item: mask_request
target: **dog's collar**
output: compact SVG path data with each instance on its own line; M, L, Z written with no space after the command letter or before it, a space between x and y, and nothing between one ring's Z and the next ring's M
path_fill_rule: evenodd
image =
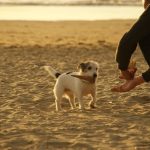
M84 83L91 84L95 84L96 80L93 82L88 81L83 79L79 79Z

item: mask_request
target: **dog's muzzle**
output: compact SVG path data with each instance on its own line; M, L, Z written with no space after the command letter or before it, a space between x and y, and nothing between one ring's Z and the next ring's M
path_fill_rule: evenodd
M93 74L93 77L94 79L97 78L97 74Z
M97 74L93 74L93 82L95 83L97 78Z

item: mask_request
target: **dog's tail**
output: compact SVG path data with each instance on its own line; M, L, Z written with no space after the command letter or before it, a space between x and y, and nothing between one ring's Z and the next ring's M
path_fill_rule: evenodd
M51 76L54 78L57 78L62 74L52 68L51 66L44 66L44 68L49 74Z

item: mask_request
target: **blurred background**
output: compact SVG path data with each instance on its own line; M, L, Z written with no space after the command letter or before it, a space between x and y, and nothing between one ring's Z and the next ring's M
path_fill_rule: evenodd
M49 21L80 20L92 20L90 21L96 20L100 20L121 19L137 19L143 11L142 2L141 0L0 0L0 20L22 20L45 21Z
M135 5L133 6L137 5L141 5L141 0L0 0L1 3L4 4L25 4L40 5L49 5L47 4L52 5L50 4L57 5L61 5L65 4L70 5Z

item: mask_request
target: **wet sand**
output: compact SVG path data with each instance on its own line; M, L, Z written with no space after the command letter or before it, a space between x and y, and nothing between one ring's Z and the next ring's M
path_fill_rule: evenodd
M94 149L103 150L150 150L150 84L144 84L127 93L113 93L109 90L112 86L121 82L118 78L119 73L114 57L117 44L123 33L127 31L133 24L135 20L125 20L123 21L118 20L114 21L106 21L84 22L79 21L73 22L17 22L1 21L0 24L0 109L0 150L28 150L32 149L39 150L90 150ZM97 61L100 65L99 75L97 85L97 108L92 110L88 108L89 97L85 97L84 100L87 109L83 112L77 109L71 111L68 101L64 98L63 103L64 112L55 112L55 106L53 92L53 88L55 81L53 78L49 77L47 73L38 66L45 65L50 65L61 72L76 70L78 64L86 60L92 60ZM145 71L148 67L139 49L138 48L134 56L137 62L138 75Z

